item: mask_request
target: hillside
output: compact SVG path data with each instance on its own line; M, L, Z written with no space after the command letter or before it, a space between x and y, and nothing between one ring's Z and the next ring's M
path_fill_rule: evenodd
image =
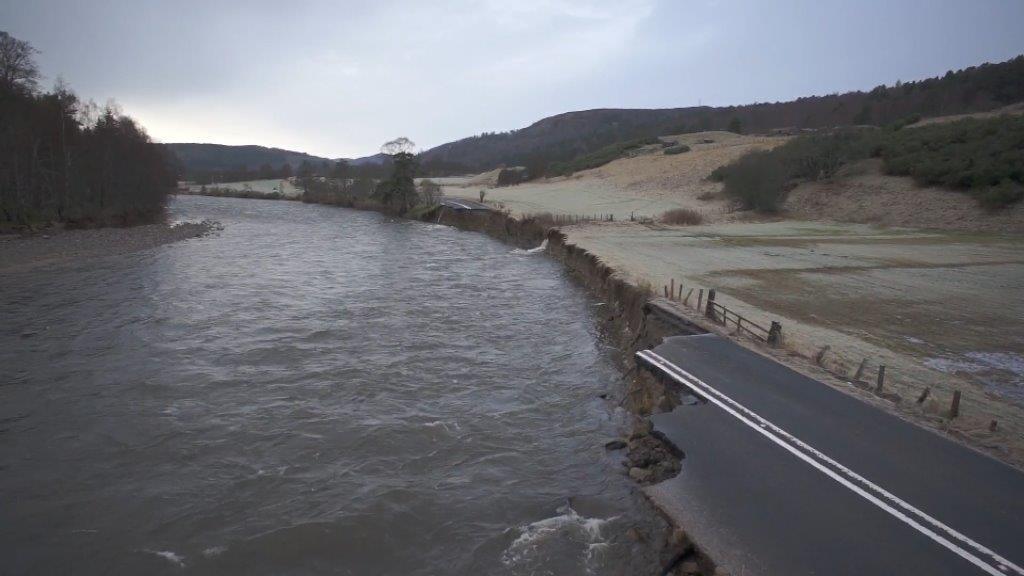
M201 172L219 172L239 170L245 168L252 170L267 164L274 170L278 170L288 163L295 169L305 160L318 165L332 160L295 151L252 145L237 146L199 143L170 143L162 145L177 156L185 173L190 174Z
M744 133L762 133L781 128L816 128L856 124L884 125L915 115L927 117L989 111L1024 99L1024 55L996 64L984 64L924 80L877 87L871 90L800 98L791 102L759 103L732 107L697 107L666 109L600 109L565 113L543 119L523 129L501 133L487 133L438 146L423 153L422 159L427 162L447 162L482 171L504 164L542 168L552 162L568 160L612 143L635 138L724 129L737 122Z

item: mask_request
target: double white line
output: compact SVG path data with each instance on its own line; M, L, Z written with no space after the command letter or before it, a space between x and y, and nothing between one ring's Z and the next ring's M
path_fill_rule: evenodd
M637 352L637 357L644 363L662 372L710 403L716 406L856 494L993 576L1005 576L1013 573L1024 576L1024 569L904 501L816 449L790 434L668 360L650 350Z

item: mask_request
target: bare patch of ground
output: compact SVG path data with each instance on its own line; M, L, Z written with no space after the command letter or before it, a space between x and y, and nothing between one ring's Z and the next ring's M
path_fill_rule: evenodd
M878 228L869 225L787 221L782 222L670 227L622 223L568 227L568 241L585 249L637 284L647 282L659 290L672 279L686 289L716 288L719 302L764 326L774 319L782 323L786 351L778 359L824 376L813 360L828 345L821 364L843 378L825 377L826 381L922 422L946 430L1019 466L1024 465L1024 309L1024 238L1017 236ZM861 379L873 381L879 364L887 365L886 391L901 398L896 407L864 391L869 386L850 383L862 359L869 359ZM945 415L955 389L964 391L960 417L950 420ZM930 396L921 406L915 401L927 386ZM995 431L988 429L992 420L998 421Z
M909 125L909 127L916 127L934 124L947 123L969 118L974 118L981 119L997 117L1001 115L1008 114L1015 115L1024 114L1024 103L1016 103L992 111L955 115L926 118L916 123Z
M203 236L220 227L218 223L205 221L199 223L153 224L130 227L75 230L51 229L44 232L26 236L14 235L0 236L0 271L6 272L23 270L134 252L181 240Z
M960 192L917 186L910 177L887 176L881 173L881 161L868 160L845 168L832 180L805 183L792 190L782 208L788 216L799 219L826 219L838 221L869 223L892 226L1024 234L1024 202L996 211L985 210L970 196Z

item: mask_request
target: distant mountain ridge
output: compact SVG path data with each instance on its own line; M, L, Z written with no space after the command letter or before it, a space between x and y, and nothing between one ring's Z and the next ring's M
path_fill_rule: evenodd
M304 161L318 164L331 161L330 159L290 150L253 145L229 145L198 143L170 143L162 145L175 154L187 172L211 172L235 170L245 167L253 171L266 163L276 170L286 164L290 164L294 169Z
M388 155L381 153L353 159L339 159L347 162L351 166L379 165L384 164L388 159Z
M986 111L1024 100L1024 55L1002 63L987 64L947 73L942 77L878 87L871 90L799 98L793 101L722 107L697 107L662 109L598 109L564 113L542 119L522 129L501 133L487 133L440 145L421 154L423 162L446 162L477 171L489 170L500 165L528 165L567 160L613 143L636 138L737 127L745 132L761 133L780 128L817 128L857 124L885 125L912 116L936 116Z
M971 67L934 78L859 91L799 98L793 101L722 107L697 107L654 109L598 109L563 113L544 118L524 128L502 133L486 133L443 144L421 153L420 160L425 173L438 174L489 170L502 165L525 165L539 174L552 162L564 162L626 140L709 130L737 129L749 133L762 133L777 129L822 128L847 125L886 125L915 116L926 117L989 111L1024 100L1024 55L1004 62ZM186 143L165 144L177 157L186 174L256 171L265 164L278 171L285 163L296 169L304 160L318 165L335 160L277 148ZM382 165L386 156L381 154L346 160L351 166L367 168Z
M352 159L332 159L290 150L253 145L230 145L199 143L166 143L163 147L175 155L186 174L236 172L244 169L255 171L264 165L268 165L274 170L280 170L286 163L296 170L305 160L319 167L325 162L332 164L339 160L343 160L354 166L379 165L385 161L386 155L378 154Z

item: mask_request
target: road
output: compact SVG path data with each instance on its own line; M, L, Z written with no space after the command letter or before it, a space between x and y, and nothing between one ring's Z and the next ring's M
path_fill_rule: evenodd
M445 197L440 200L440 205L457 210L492 210L492 207L486 205L475 201L465 199L448 197Z
M1024 473L809 378L715 334L670 337L653 349L638 353L638 361L691 392L700 400L651 417L656 430L686 453L680 474L645 491L733 576L776 575L1024 575Z

